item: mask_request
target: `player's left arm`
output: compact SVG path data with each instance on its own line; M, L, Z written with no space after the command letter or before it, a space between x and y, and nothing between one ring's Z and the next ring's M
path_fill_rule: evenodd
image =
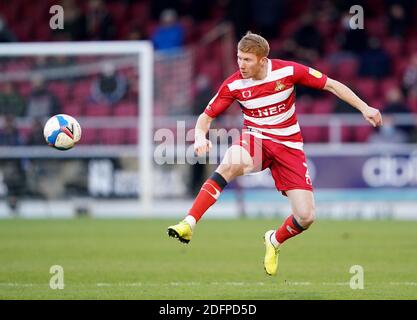
M355 94L352 90L342 83L328 77L324 86L322 90L327 90L357 109L361 112L363 116L369 123L375 127L382 125L382 118L381 114L379 110L368 105Z

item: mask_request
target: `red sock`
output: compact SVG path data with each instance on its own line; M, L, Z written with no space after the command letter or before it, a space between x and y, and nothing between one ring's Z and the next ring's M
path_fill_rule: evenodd
M281 244L288 239L297 235L304 231L304 230L298 223L293 215L289 215L284 222L275 233L276 240Z
M214 171L214 174L204 183L199 192L190 210L189 210L188 214L193 216L196 220L197 223L202 216L208 209L210 207L216 202L221 192L228 182L224 179L221 175Z

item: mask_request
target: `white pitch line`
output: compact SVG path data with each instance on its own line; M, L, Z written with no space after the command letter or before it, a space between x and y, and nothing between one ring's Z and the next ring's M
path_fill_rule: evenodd
M108 287L132 287L155 286L173 286L177 287L184 286L201 286L205 285L214 286L234 286L238 287L245 286L264 286L273 283L271 282L217 282L204 283L198 282L180 282L158 283L144 283L140 282L128 283L103 283L103 282L92 284L74 284L74 286L79 285L85 286ZM331 286L349 286L349 282L323 282L319 283L307 282L285 281L284 282L275 283L278 284L282 284L288 286L310 286L314 285ZM0 283L0 287L39 287L39 286L48 288L48 283L15 283L10 282L6 283ZM378 285L403 286L417 286L417 282L406 281L404 282L400 282L378 283ZM372 285L372 283L368 283L368 287Z

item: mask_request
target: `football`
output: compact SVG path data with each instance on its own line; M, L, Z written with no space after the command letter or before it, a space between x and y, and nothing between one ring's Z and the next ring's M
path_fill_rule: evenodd
M59 150L68 150L72 148L81 138L81 128L77 120L69 115L63 114L59 114L49 118L44 127L44 135L45 139L49 146L53 147Z

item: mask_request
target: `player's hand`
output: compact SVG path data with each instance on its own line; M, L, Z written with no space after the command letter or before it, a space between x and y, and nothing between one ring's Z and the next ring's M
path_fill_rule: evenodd
M212 147L212 142L204 137L198 137L195 139L194 146L194 151L197 156L201 156L208 152Z
M382 116L379 110L369 106L368 105L366 109L362 111L362 113L365 119L374 127L381 126L382 124Z

